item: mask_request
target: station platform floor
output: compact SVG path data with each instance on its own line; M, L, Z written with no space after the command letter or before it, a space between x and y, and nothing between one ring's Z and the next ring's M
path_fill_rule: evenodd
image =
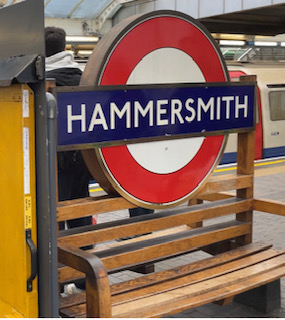
M209 304L184 311L180 313L169 316L167 318L269 318L285 318L285 277L281 281L281 308L275 310L268 314L258 312L252 308L235 302L223 307L215 304ZM285 202L285 158L281 158L262 161L255 164L255 177L254 192L255 198L265 198ZM254 214L254 224L253 235L254 241L262 241L273 244L274 248L279 249L285 249L285 216L281 216L255 211ZM101 215L97 216L97 223L128 217L128 210L124 210ZM129 271L125 271L111 276L111 283L119 282L138 276L133 272ZM235 166L223 166L217 168L214 174L218 174L227 172L231 173L235 170ZM173 267L182 262L179 257L168 261ZM162 263L156 265L156 270L165 268Z

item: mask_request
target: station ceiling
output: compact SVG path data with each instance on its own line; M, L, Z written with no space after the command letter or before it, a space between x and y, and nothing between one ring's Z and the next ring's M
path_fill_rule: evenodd
M212 33L242 34L272 36L285 33L285 5L284 1L272 1L271 3L280 3L271 6L267 3L264 7L258 7L248 10L239 11L206 17L200 17L199 19L208 29ZM128 3L134 3L149 2L146 0L44 0L46 18L75 19L89 19L94 20L98 18L112 2L118 9ZM0 0L0 7L17 3L24 0Z
M232 34L232 33L270 36L285 33L285 4L283 3L270 6L258 7L253 9L234 12L208 17L202 17L199 19L208 29L212 33L223 33ZM106 6L116 1L112 0L45 0L45 16L53 18L90 19L96 19L102 12ZM125 1L120 0L116 3L121 5L131 0Z
M220 15L198 19L209 29L211 33L224 33L260 35L271 36L285 33L285 4L280 4L278 5L270 6L237 12Z

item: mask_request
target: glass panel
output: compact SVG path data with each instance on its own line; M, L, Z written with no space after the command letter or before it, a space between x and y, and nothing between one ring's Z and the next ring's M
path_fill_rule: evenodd
M80 3L80 0L50 0L45 7L45 17L64 18L66 18L68 15L77 4ZM72 14L71 18L93 18L97 16L111 0L84 0L76 9Z
M73 13L72 18L84 18L88 17L90 18L94 18L104 9L107 4L111 2L111 0L84 0Z
M273 91L269 93L269 99L270 113L270 117L272 121L281 120L285 120L285 91Z
M66 18L67 16L74 7L78 2L80 0L51 0L45 7L45 17L60 18Z

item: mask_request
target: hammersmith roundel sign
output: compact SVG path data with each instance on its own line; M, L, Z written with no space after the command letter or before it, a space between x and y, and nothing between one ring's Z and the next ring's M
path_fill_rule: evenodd
M83 149L83 154L90 171L102 187L109 193L117 192L132 202L143 207L156 208L178 204L197 192L212 172L220 159L226 142L227 133L234 131L247 130L254 127L255 84L230 84L226 67L222 55L208 31L199 23L187 15L174 11L156 11L154 12L129 18L114 27L100 42L89 59L78 90L58 89L57 96L59 110L58 121L58 140L59 150L71 149L76 146Z

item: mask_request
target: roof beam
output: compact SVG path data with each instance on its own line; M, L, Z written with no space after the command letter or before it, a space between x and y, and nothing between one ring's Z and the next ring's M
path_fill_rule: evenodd
M100 29L101 30L103 25L107 19L111 19L117 11L121 8L122 4L120 3L125 2L122 0L113 0L100 12L95 21L95 27L97 32L100 33Z
M79 0L69 13L67 16L67 18L71 18L73 14L84 0Z

